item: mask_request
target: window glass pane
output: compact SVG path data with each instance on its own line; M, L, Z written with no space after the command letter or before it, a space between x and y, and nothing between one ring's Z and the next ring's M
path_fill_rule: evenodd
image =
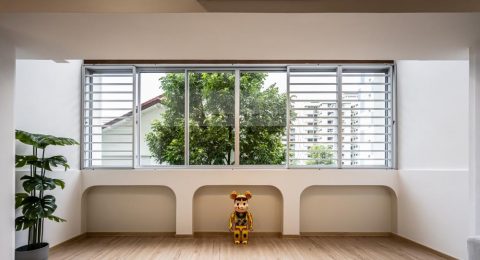
M287 98L286 89L286 72L242 72L240 82L240 164L245 165L278 165L285 164L286 148L286 102Z
M184 128L185 72L169 72L167 73L140 73L140 82L141 92L140 99L140 164L145 166L158 165L184 165Z
M291 110L290 119L290 141L289 154L290 166L309 167L337 167L338 118L337 97L337 75L336 68L330 69L299 69L290 71L290 106Z
M235 76L234 72L227 72L189 72L189 100L190 104L189 119L189 131L190 136L189 143L189 161L190 165L234 165L235 116Z
M367 166L381 166L390 167L392 160L392 126L392 92L391 77L388 70L383 71L363 69L357 69L353 71L346 69L342 74L342 164L344 167Z

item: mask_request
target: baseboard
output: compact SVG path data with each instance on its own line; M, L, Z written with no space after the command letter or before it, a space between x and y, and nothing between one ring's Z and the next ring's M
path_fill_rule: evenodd
M387 237L392 236L392 232L302 232L301 231L300 236L308 237L309 236L327 236L346 237Z
M87 233L82 233L82 234L75 236L56 245L49 248L51 249L48 250L54 250L59 247L62 246L67 245L65 244L71 243L76 241L87 237Z
M112 237L110 236L117 237L129 237L133 236L142 237L173 237L175 236L175 232L87 232L85 237Z
M408 243L412 243L420 247L437 255L447 259L456 260L457 258L451 256L441 252L429 247L412 240L399 235L395 233L391 233L391 236L394 237L394 238Z

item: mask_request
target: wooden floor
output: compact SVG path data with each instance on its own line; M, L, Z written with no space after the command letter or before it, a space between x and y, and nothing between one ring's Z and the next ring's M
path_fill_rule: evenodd
M421 260L438 259L447 259L415 244L393 237L321 237L317 236L296 238L283 238L271 236L265 236L251 237L249 245L234 245L229 236L221 235L214 236L203 236L192 238L178 238L163 236L113 236L87 237L63 244L52 249L50 253L50 260L63 259L155 259L323 259L363 259L367 260L378 259L417 259Z

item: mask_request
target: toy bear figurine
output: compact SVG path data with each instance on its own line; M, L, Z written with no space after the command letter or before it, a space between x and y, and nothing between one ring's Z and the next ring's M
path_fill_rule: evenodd
M252 196L251 192L247 191L243 194L237 194L237 192L233 191L230 196L234 201L234 212L230 215L229 228L234 234L234 244L248 244L248 233L253 230L253 218L252 214L248 210L248 201Z

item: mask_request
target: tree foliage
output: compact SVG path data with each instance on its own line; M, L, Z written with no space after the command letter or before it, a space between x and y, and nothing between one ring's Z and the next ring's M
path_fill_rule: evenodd
M189 74L189 97L190 161L190 165L229 165L234 164L235 115L235 75L231 73L207 73L195 72ZM286 94L280 93L275 85L263 88L267 73L252 73L241 73L240 132L240 164L279 164L285 161L285 152L281 137L285 134L286 116ZM160 120L155 120L151 126L151 130L146 136L147 144L152 155L157 162L178 165L184 164L184 74L169 73L160 79L161 86L164 92L162 103L165 109Z
M315 145L309 148L309 158L315 159L307 162L307 165L330 165L334 163L333 158L333 151L331 148L324 145Z

